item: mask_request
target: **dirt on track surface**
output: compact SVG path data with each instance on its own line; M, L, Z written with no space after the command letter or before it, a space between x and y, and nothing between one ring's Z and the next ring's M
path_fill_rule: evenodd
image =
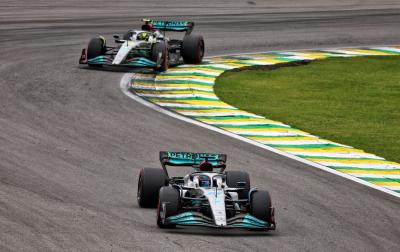
M111 41L111 35L138 26L141 17L157 17L185 19L196 21L196 31L205 37L208 55L252 51L322 47L400 43L400 4L397 0L371 1L333 1L312 0L292 1L121 1L55 1L45 0L19 1L13 0L0 2L0 87L0 251L208 251L398 251L400 247L400 200L388 195L205 129L176 120L145 107L126 97L118 87L123 71L97 70L77 67L79 52L93 35L103 34ZM139 169L143 167L158 167L158 154L159 150L175 150L223 152L228 154L228 169L246 169L250 174L253 184L270 191L276 207L278 230L270 233L227 230L184 228L166 231L156 228L155 209L139 209L135 198Z

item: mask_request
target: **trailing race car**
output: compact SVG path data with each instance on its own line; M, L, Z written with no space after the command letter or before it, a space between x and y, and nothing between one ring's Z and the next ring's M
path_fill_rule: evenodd
M274 230L276 226L274 216L274 209L271 204L270 194L266 191L250 187L250 181L248 173L244 171L225 171L227 155L223 154L172 152L160 152L160 160L162 168L145 168L141 170L138 184L137 199L140 207L157 207L157 223L160 228L172 228L177 225L200 226L223 228L242 228L268 230ZM195 171L183 177L169 177L166 166L192 166Z
M108 46L104 37L100 36L91 39L87 48L83 48L79 62L81 64L87 64L90 66L116 65L120 66L152 68L157 71L166 71L170 65L177 65L183 62L187 64L197 64L201 63L204 55L204 41L201 35L191 34L195 23L184 21L158 21L147 19L143 19L144 24L142 25L141 30L130 30L122 36L122 40L118 35L114 35L116 46ZM165 31L169 31L186 32L182 40L165 38Z

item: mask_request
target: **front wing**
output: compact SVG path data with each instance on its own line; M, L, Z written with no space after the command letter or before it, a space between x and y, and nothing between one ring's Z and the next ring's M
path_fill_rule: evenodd
M115 66L136 67L148 67L150 68L157 67L157 63L153 61L143 57L138 57L127 60L126 60L121 64L112 64L113 60L113 57L109 55L102 55L91 59L87 59L87 54L86 49L83 49L81 55L79 62L79 64L86 64L102 66L102 65Z
M275 230L276 226L275 223L269 223L259 219L249 214L241 214L231 218L227 219L227 226L219 226L215 224L214 220L196 212L186 212L173 216L167 217L169 218L164 219L164 224L180 225L193 226L201 226L217 228L243 228L250 229L271 230Z

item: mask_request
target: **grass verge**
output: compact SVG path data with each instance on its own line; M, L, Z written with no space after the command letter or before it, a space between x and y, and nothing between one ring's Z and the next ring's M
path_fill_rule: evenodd
M372 56L370 57L342 58L331 58L296 67L285 67L270 71L264 70L245 70L238 72L227 72L217 79L215 87L216 94L224 101L240 109L258 114L274 120L280 121L326 139L352 146L383 157L389 160L400 162L400 56Z

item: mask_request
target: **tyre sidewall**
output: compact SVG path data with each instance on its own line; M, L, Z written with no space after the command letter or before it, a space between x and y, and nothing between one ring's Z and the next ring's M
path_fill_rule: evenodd
M200 64L204 56L204 40L202 36L201 35L193 34L189 34L184 37L182 44L182 56L185 63L190 64Z
M162 72L167 71L167 70L169 66L169 54L168 47L167 43L163 42L157 42L152 46L151 55L151 60L157 63L158 55L161 51L162 55L162 62L160 67L157 66L153 69L156 71Z
M157 210L157 225L162 228L171 228L176 226L174 225L169 225L163 224L161 218L160 213L162 206L163 202L168 204L165 204L165 218L176 215L179 213L180 205L180 195L178 190L170 186L165 186L160 188L159 194Z
M238 192L239 198L240 199L248 199L248 195L250 190L250 181L249 174L245 171L227 171L226 173L225 171L226 177L226 182L229 188L230 187L237 188L237 182L246 182L246 184L243 191Z
M167 185L167 177L165 173L162 169L158 168L143 168L140 172L138 184L137 199L139 206L149 208L153 208L157 206L158 194L161 187Z
M259 219L267 222L271 223L272 221L273 216L271 214L271 210L272 204L270 195L268 191L260 190L261 191L256 191L251 194L250 199L250 214Z

